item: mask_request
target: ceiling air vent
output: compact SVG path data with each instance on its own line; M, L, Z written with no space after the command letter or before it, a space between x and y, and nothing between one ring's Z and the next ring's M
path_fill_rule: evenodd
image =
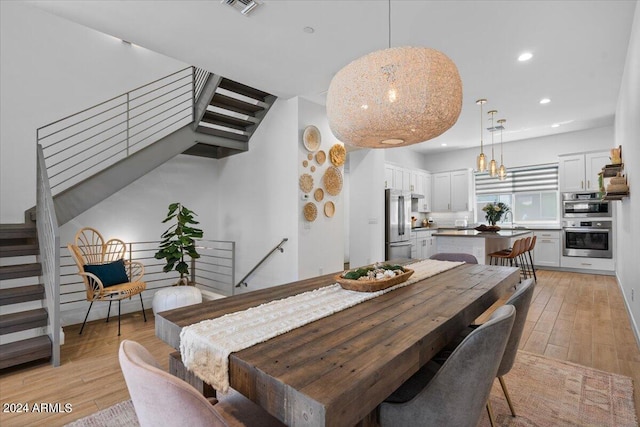
M220 2L233 7L241 13L241 14L246 16L256 8L262 4L261 2L254 0L223 0Z

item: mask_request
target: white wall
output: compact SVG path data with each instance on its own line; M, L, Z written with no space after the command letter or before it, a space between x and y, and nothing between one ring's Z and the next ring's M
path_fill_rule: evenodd
M62 245L72 242L77 230L86 226L96 228L105 239L119 238L127 242L158 241L168 225L162 223L167 213L169 203L180 202L197 214L198 225L204 232L204 239L219 239L217 217L219 202L217 191L217 160L184 155L179 155L83 213L60 228L60 240ZM62 305L62 326L82 322L88 305L84 302ZM122 301L122 313L140 311L140 302L138 298ZM89 320L106 317L108 304L94 304ZM145 307L150 308L153 294L149 292L144 292ZM177 272L170 272L168 276L178 278ZM75 275L76 268L72 267L68 272ZM144 264L149 273L149 262ZM159 266L153 270L159 272ZM70 300L78 299L77 295ZM63 255L67 255L63 249Z
M504 160L506 168L558 162L558 155L601 150L609 150L614 139L613 126L603 127L542 137L507 143L504 144ZM432 172L436 172L466 168L475 168L477 155L479 154L479 148L460 150L426 156L424 168ZM490 155L490 149L485 144L485 155ZM499 148L497 152L499 157Z
M638 261L638 242L640 242L640 88L640 2L636 2L634 22L628 48L628 53L617 106L615 126L615 140L614 147L621 145L624 165L630 191L630 197L614 203L618 204L616 223L617 231L617 253L616 274L624 295L625 300L631 314L633 324L638 342L640 342L640 268ZM632 301L632 291L635 296Z
M285 237L289 239L284 245L284 253L276 252L248 279L249 287L240 288L241 293L298 280L298 221L299 217L298 200L298 99L276 101L249 143L249 151L220 160L218 182L219 211L217 218L219 239L236 241L236 282L240 279Z
M426 157L425 155L414 151L409 147L393 147L395 148L380 149L384 152L385 162L397 164L407 168L416 169L425 169Z
M365 265L384 260L384 223L385 219L384 204L384 171L385 155L384 150L376 149L363 149L349 153L349 178L350 186L349 193L350 197L349 202L350 217L349 222L349 251L350 263L352 267Z
M60 18L23 3L15 1L1 1L0 6L0 87L2 95L0 101L0 193L2 197L0 205L0 223L18 223L24 221L24 211L35 205L36 129L40 127L178 70L189 65L145 49L125 44L112 37Z
M333 196L328 193L322 181L323 175L332 165L329 156L331 147L336 144L344 145L331 133L326 115L326 110L324 106L300 98L298 102L298 154L297 169L298 175L307 174L312 176L314 184L307 201L302 199L304 192L298 188L297 195L298 204L299 261L298 265L299 277L303 279L342 270L344 261L344 166L337 167L343 175L343 189L338 195ZM319 150L324 151L327 157L322 165L318 164L315 158L308 160L308 155L317 153L310 153L304 146L302 137L305 127L310 125L316 126L319 130L321 135L321 144ZM306 203L314 203L317 209L317 216L315 221L310 222L304 219L303 208ZM333 217L327 217L324 213L324 205L331 200L335 206L335 213ZM314 191L318 188L324 189L324 199L318 203L314 198ZM308 163L307 167L302 166L305 159ZM311 172L311 166L315 166L315 172Z

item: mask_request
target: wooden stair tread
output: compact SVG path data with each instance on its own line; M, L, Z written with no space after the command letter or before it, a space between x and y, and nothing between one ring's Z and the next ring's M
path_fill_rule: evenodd
M248 136L218 129L210 128L202 126L198 126L196 130L197 132L206 134L244 142L248 142L249 138Z
M37 234L37 230L35 224L0 224L0 240L11 239L23 239L36 238Z
M0 266L0 280L3 280L19 278L36 276L40 276L42 271L41 264L39 263L28 263L24 264L20 264L4 266Z
M3 369L32 361L51 357L52 351L51 339L47 336L41 336L11 343L0 345L0 369Z
M34 243L26 243L22 244L0 245L0 257L13 257L22 256L35 255L39 254L39 248L38 244Z
M0 315L0 334L6 334L29 329L46 326L48 317L47 311L42 308L30 310Z
M40 284L37 285L31 285L4 289L0 289L0 306L45 299L44 286Z
M234 81L224 78L220 81L219 87L239 94L251 98L264 102L265 100L270 94L266 92L256 89Z
M202 118L201 122L203 122L235 129L243 131L246 131L247 127L251 126L255 126L255 122L240 119L235 117L225 115L218 113L207 111Z
M256 113L265 109L262 106L253 104L246 102L224 95L217 93L215 93L212 100L211 99L210 105L232 111L249 116L255 116L255 112Z

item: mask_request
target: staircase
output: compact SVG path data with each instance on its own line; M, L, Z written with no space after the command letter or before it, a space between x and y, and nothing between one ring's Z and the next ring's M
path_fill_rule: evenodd
M249 149L249 141L275 101L275 96L215 74L189 67L156 81L38 129L38 142L42 147L58 222L62 225L179 154L185 154L219 159L244 152Z
M1 338L0 351L0 370L36 360L49 360L52 354L51 339L46 335L45 330L48 324L48 312L42 307L45 294L44 286L39 283L43 268L37 260L39 253L36 228L34 224L8 224L0 226L0 331Z

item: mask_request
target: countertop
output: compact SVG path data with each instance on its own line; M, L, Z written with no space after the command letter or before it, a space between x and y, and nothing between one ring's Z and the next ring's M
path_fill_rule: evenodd
M441 230L434 234L434 236L451 237L467 237L490 238L508 238L520 236L525 235L531 233L531 230L517 229L519 230L501 230L497 232L482 232L475 230Z

